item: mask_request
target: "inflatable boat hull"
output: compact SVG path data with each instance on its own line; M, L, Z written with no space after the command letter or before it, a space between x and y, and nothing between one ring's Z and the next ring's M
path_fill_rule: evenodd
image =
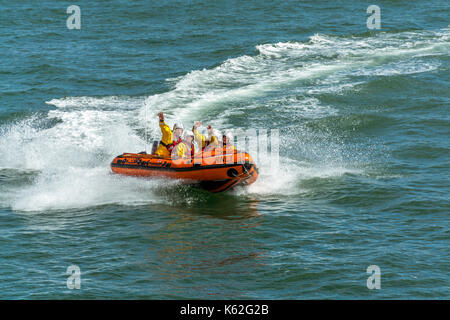
M239 185L249 185L256 181L258 174L258 170L253 160L248 153L236 151L228 153L226 151L218 150L214 152L197 154L193 159L185 160L173 160L143 153L138 154L132 153L125 153L115 158L111 164L111 168L114 173L132 176L145 177L158 177L176 179L181 179L186 183L195 185L211 192L220 192L228 190Z

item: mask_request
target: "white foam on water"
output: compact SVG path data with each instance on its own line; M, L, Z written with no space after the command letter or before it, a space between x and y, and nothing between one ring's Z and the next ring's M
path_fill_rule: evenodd
M53 99L44 103L54 106L58 108L78 108L89 109L93 108L96 109L107 108L111 109L112 108L116 110L121 109L135 109L142 106L145 98L143 97L134 97L116 96L98 97L81 96L77 97L66 97L57 99Z
M298 185L301 178L300 171L301 167L292 164L292 160L287 158L280 158L280 166L271 166L270 164L266 164L259 167L258 166L259 174L257 181L246 189L239 189L236 191L240 194L269 195L294 195L306 192Z
M161 185L153 181L137 181L133 178L112 176L109 165L115 156L124 152L138 152L144 150L144 141L136 133L130 123L136 116L136 112L128 110L105 111L92 105L85 109L57 109L48 112L46 121L53 121L52 127L41 126L42 121L35 116L2 128L0 135L0 150L1 154L0 167L27 171L32 170L36 172L33 184L12 188L6 198L2 198L2 202L15 210L28 211L76 208L112 203L130 204L151 203L159 199L149 196L150 192ZM106 106L108 102L102 101L99 105Z
M364 170L356 168L351 168L334 164L322 164L316 165L306 162L298 161L282 157L278 166L271 165L270 163L266 163L261 166L258 166L259 174L258 180L253 184L244 189L240 187L233 192L239 195L248 195L259 196L276 195L291 196L306 193L310 190L303 187L301 182L307 179L318 178L322 179L331 178L338 178L348 174L363 174Z
M278 112L284 112L288 114L295 119L296 117L306 119L314 119L337 114L338 110L329 105L322 104L319 99L312 97L303 96L295 95L290 96L285 96L268 101L267 107L275 110L280 109Z
M421 63L414 60L413 61L403 61L391 63L382 66L378 66L371 68L366 68L352 73L353 75L364 76L382 76L405 75L428 72L436 70L440 67L440 63L432 62L434 63Z
M57 210L80 208L109 204L132 205L137 205L157 203L164 201L154 195L154 191L163 183L167 184L166 181L143 179L119 176L111 173L108 166L100 166L87 169L76 167L57 168L53 170L47 170L38 176L34 184L17 192L12 200L11 206L13 210L24 211L34 211Z
M174 90L161 94L149 97L146 104L148 114L153 114L158 110L167 112L186 122L191 123L197 119L201 118L212 109L228 109L231 104L248 101L254 98L263 96L272 92L278 91L284 87L289 86L298 81L304 79L309 79L326 74L332 73L345 68L346 63L337 63L328 65L316 64L312 64L307 68L294 68L283 70L274 69L265 75L260 69L261 74L257 77L252 76L239 79L239 74L232 77L229 82L230 88L216 88L212 86L209 87L203 84L205 80L213 82L212 78L208 72L200 81L200 85L197 86L199 74L188 74L185 78L180 81L184 85L178 85ZM219 78L223 76L219 70ZM140 115L143 116L144 110Z
M97 157L98 153L105 153L112 156L125 150L137 150L143 147L144 143L125 122L120 120L124 118L121 112L108 112L89 110L62 112L56 110L48 112L48 119L58 119L62 121L49 129L41 129L36 126L36 119L30 118L10 126L3 133L0 142L0 151L3 155L0 161L0 167L22 169L43 170L49 167L67 166L68 164L87 167L98 161Z
M395 34L383 33L373 37L354 37L348 38L315 34L306 42L292 42L256 45L259 54L255 56L243 56L229 59L220 65L212 69L197 70L172 80L174 84L173 90L149 97L145 103L149 111L165 111L187 122L191 122L206 116L212 109L228 109L239 103L266 96L281 90L293 90L306 81L317 79L320 89L309 88L308 94L343 92L365 82L359 81L348 81L347 76L358 75L358 70L363 70L361 75L379 75L385 73L389 76L389 70L383 70L384 66L388 69L399 64L395 69L396 74L409 74L413 72L426 72L436 69L438 65L431 65L418 59L414 62L416 69L411 70L412 66L402 68L402 64L413 58L428 54L443 55L449 54L448 31L442 29L441 34L434 32L407 32ZM341 76L336 84L336 75ZM373 68L375 72L371 74Z

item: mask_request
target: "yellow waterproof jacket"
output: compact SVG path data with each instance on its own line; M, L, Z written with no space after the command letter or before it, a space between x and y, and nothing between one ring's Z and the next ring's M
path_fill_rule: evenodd
M184 141L176 145L175 149L176 151L176 156L180 158L190 158L191 156L191 152L190 147L188 147L186 143ZM192 146L194 149L194 154L198 152L197 147L194 142L194 144Z
M193 131L196 143L203 149L207 146L207 140L205 135L199 133L197 129L198 128L193 128ZM214 146L218 146L219 144L217 137L216 137L213 135L210 139L208 146L209 145Z
M162 134L161 142L162 142L167 145L171 144L173 141L173 134L171 129L164 121L160 121L159 124ZM166 147L160 143L155 153L157 155L163 157L170 158L170 154Z
M179 158L185 158L190 157L190 153L189 150L185 144L186 143L180 142L182 143L177 144L175 148L176 152L176 156Z

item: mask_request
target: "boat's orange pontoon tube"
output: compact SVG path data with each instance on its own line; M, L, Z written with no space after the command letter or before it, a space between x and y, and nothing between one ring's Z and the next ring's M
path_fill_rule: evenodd
M175 179L181 179L188 183L195 184L202 188L212 192L219 192L227 190L238 185L249 185L256 181L258 174L257 168L252 158L248 153L233 150L215 149L213 151L198 153L191 159L178 159L162 158L158 156L144 153L125 153L115 158L111 164L112 172L120 174L144 177L163 177Z

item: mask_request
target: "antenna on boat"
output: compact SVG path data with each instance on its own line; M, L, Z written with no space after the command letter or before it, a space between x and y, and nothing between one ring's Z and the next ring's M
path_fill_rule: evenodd
M145 104L145 125L144 129L145 135L145 147L144 149L146 154L147 152L147 125L148 127L147 118L147 104Z

